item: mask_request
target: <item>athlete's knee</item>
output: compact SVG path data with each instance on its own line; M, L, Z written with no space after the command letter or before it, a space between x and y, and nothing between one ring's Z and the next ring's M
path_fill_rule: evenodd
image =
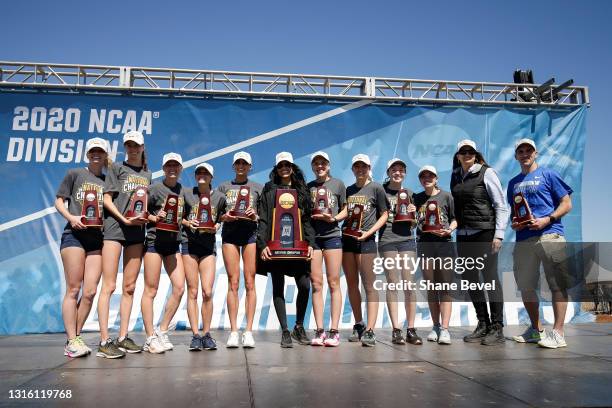
M70 286L72 287L67 287L66 292L66 297L75 300L77 300L80 292L80 287L78 286Z
M91 287L93 288L85 288L83 291L83 293L82 298L87 300L88 301L92 302L97 292L97 288L95 287Z

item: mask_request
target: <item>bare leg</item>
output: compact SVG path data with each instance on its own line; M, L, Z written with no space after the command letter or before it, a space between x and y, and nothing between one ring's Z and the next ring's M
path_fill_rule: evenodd
M243 247L242 253L246 295L246 315L247 319L246 326L246 331L251 331L252 329L256 308L257 296L255 288L256 266L256 245L255 243L249 244Z
M158 290L161 272L162 256L157 253L147 252L144 257L144 289L141 301L142 316L145 330L147 336L152 336L154 332L154 318L153 303Z
M167 331L171 321L179 307L183 295L185 290L185 274L181 255L177 253L163 257L164 266L170 278L172 286L172 290L170 298L166 302L164 313L159 327L162 332Z
M360 275L366 292L367 308L367 330L374 329L376 324L379 306L379 301L378 292L374 287L374 280L377 278L373 271L373 264L374 258L378 255L375 253L366 253L361 254L360 271Z
M193 335L199 335L199 322L198 303L197 299L199 288L199 272L198 261L196 257L192 255L183 255L183 261L185 272L188 296L187 301L187 310L188 318Z
M123 252L123 289L121 297L120 312L120 337L127 337L136 283L141 266L143 254L143 244L135 244L125 248Z
M323 254L323 250L314 250L311 262L311 271L310 276L312 288L312 305L317 329L323 329L323 310L324 308L322 287L323 289L323 274L322 270Z
M213 312L213 303L212 299L214 282L216 269L216 258L213 254L205 258L200 260L199 267L202 289L203 299L202 306L202 310L203 332L206 333L210 331Z
M109 337L108 326L110 299L116 288L116 284L118 269L118 265L122 250L122 246L118 241L104 240L102 251L102 284L97 306L98 318L100 330L100 336L102 341L106 341Z
M323 251L323 255L325 262L328 286L329 286L331 299L331 329L338 329L342 304L342 297L340 285L340 271L342 260L342 249L331 249Z
M361 308L361 295L359 287L359 277L358 266L360 262L361 256L360 254L350 253L343 253L342 260L342 265L347 283L349 300L352 309L355 322L359 322L363 320Z
M82 248L74 247L66 247L60 252L64 268L64 272L66 284L66 290L62 304L62 315L66 332L68 339L72 339L76 337L77 333L77 301L83 280L85 263L85 252Z
M85 261L84 279L83 284L82 294L78 304L77 319L77 336L81 333L83 327L89 315L97 291L97 287L102 273L102 260L101 251L93 251L86 254Z
M229 317L231 331L237 331L237 317L239 304L238 292L240 277L240 252L239 247L232 244L222 244L222 252L226 271L228 278L227 306Z
M522 290L521 293L522 300L531 322L532 327L536 328L539 332L541 329L540 325L539 312L539 300L537 294L534 290Z

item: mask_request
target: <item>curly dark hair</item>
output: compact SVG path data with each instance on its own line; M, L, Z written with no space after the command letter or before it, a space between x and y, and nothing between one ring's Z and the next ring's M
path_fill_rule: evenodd
M296 189L298 193L298 201L301 203L298 205L304 209L305 206L312 207L311 196L305 180L304 174L300 167L293 163L291 164L293 171L290 177L291 179L291 187ZM278 174L278 167L275 165L270 172L269 177L270 182L277 186L281 186L282 184L281 178Z

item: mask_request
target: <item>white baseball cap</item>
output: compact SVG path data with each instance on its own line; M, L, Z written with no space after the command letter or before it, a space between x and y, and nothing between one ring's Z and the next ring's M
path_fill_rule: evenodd
M323 151L317 151L311 155L311 163L317 157L321 157L330 162L330 161L329 157L327 153Z
M352 165L353 165L358 162L362 162L369 166L371 165L370 158L365 154L358 154L352 157Z
M387 170L391 167L396 163L400 163L405 167L407 168L407 166L405 162L402 159L398 158L394 158L390 160L389 160L387 164Z
M523 138L521 139L515 143L515 152L521 145L526 144L531 146L535 149L533 150L537 150L537 148L535 142L531 139L527 138Z
M252 163L251 155L248 153L244 151L240 151L240 152L235 153L233 157L233 163L241 159L245 161L249 164L253 164Z
M419 177L423 172L428 171L432 173L437 176L439 176L435 167L431 165L426 165L422 167L421 167L418 173Z
M163 158L162 162L162 166L166 164L167 162L172 161L177 161L182 167L183 163L182 158L180 154L171 152L164 155Z
M210 174L210 175L214 177L214 169L212 165L208 163L201 163L196 166L194 171L197 172L198 169L203 168L207 170Z
M107 141L101 138L96 137L89 139L86 143L86 152L88 152L92 149L95 148L99 148L103 150L104 150L104 152L108 153L108 146Z
M281 152L276 155L276 165L283 161L288 161L288 162L293 164L293 157L291 153L287 152Z
M477 151L477 147L475 142L473 140L467 139L463 139L465 140L461 140L457 145L457 153L463 147L468 146Z
M133 130L126 133L123 138L123 142L124 144L129 141L133 141L139 145L144 145L144 138L142 133L138 131Z

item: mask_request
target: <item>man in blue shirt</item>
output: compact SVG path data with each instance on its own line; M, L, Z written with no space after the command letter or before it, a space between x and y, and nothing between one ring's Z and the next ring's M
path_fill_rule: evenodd
M567 290L569 286L569 266L566 253L566 243L561 218L572 210L571 195L573 191L561 178L556 171L538 166L536 160L538 152L534 140L524 138L515 143L515 157L521 167L521 173L510 180L507 192L507 198L512 211L512 227L516 232L516 244L514 252L514 274L523 302L531 321L531 325L522 335L513 337L515 341L522 343L534 343L547 348L566 347L563 328L567 306ZM539 264L543 264L545 274L552 296L554 319L553 331L547 332L541 329L539 318L539 300L536 292L539 280ZM517 193L522 193L534 218L526 223L517 223L514 207Z

